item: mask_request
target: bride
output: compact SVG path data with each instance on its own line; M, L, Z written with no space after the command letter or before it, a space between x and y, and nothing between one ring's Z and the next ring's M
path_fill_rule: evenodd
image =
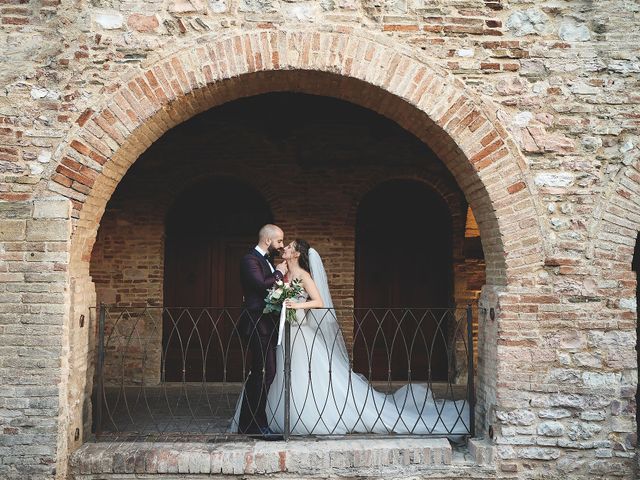
M305 240L297 239L285 247L282 257L287 263L288 271L285 281L302 280L303 292L298 298L286 301L283 308L296 309L297 322L291 325L290 345L291 371L290 394L290 433L296 435L344 434L351 433L389 433L459 435L468 433L470 427L468 405L465 401L436 401L427 387L419 384L407 384L391 394L376 391L365 377L351 370L348 353L334 311L325 270L320 255ZM266 412L272 432L284 433L284 349L280 344L276 351L276 376L268 392ZM231 428L232 432L237 422L237 413Z

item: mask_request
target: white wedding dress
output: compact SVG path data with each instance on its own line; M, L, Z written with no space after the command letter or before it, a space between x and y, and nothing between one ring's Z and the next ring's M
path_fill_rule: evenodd
M306 310L296 309L298 322L291 325L290 342L291 373L290 392L290 432L294 435L315 435L363 433L427 434L446 435L456 439L470 431L468 402L463 400L436 400L426 386L421 384L408 384L389 394L375 390L366 378L351 369L345 344L336 319L323 265L320 257L315 250L310 249L311 273L322 297L325 309ZM276 352L276 375L268 393L266 413L271 431L284 433L285 404L284 339ZM236 432L243 392L240 397L230 431ZM306 301L309 295L304 291L298 301Z

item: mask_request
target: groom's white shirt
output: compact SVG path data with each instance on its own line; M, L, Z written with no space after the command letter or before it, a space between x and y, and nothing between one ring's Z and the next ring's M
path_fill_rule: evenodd
M264 251L258 246L255 246L255 250L259 252L263 257L268 253ZM274 274L274 268L271 263L272 262L267 261L268 264L272 274L273 272Z

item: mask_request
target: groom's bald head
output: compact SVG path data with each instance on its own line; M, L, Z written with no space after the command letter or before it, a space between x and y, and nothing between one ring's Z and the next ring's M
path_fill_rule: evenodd
M281 250L284 246L284 231L279 227L272 224L266 224L260 229L258 243L262 248L270 252Z
M278 235L283 235L283 231L277 226L273 224L266 224L260 229L259 233L259 237L258 241L260 242L265 241Z

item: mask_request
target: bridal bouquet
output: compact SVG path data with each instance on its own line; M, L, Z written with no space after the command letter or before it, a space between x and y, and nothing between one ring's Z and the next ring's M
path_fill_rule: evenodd
M263 313L280 313L285 300L295 298L301 295L303 290L301 279L295 279L291 282L285 282L278 280L268 292L265 302L266 304ZM287 309L286 314L286 320L290 323L296 322L296 313L295 309Z

